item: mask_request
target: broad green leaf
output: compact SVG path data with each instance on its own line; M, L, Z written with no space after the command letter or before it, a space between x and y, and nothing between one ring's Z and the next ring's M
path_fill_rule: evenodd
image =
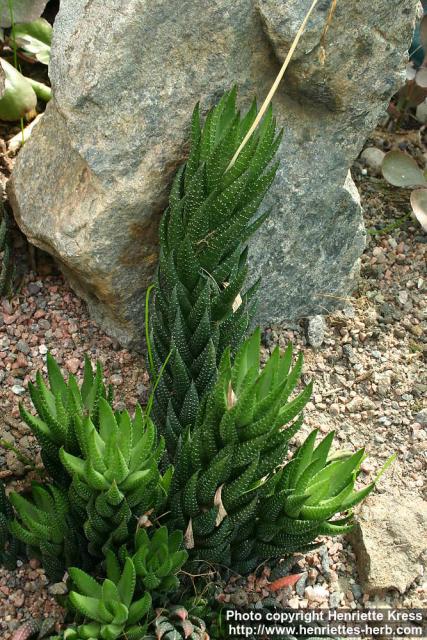
M135 568L131 559L130 558L126 558L125 564L122 575L119 582L117 586L122 602L129 608L131 604L134 593L136 583L136 579ZM137 623L137 620L133 621Z

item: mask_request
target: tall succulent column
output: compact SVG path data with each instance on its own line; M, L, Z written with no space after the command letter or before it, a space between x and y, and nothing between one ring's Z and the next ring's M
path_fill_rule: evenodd
M271 162L279 146L282 133L276 134L276 124L270 108L262 122L231 167L230 162L258 113L255 101L243 118L236 110L236 90L232 89L208 114L203 129L200 123L199 106L193 112L191 149L188 161L179 170L174 181L167 210L163 216L160 233L160 259L155 288L151 338L154 366L157 373L171 352L171 356L157 387L153 414L158 427L165 437L169 454L173 456L180 437L186 427L194 423L200 401L217 379L217 366L226 347L234 353L246 334L254 312L254 296L257 286L244 291L247 269L247 241L265 219L268 213L257 214L261 203L274 178L278 165Z

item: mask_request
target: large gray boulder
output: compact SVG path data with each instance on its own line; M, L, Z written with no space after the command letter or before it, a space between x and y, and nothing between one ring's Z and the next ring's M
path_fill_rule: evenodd
M62 0L55 27L50 74L55 95L44 118L19 156L8 191L18 223L31 242L56 256L77 291L86 299L95 318L123 342L138 342L141 334L145 288L152 277L157 258L157 229L174 173L186 156L190 115L195 102L201 99L204 110L214 103L225 89L237 82L241 105L247 107L254 95L265 97L311 0L212 0L183 0L174 3L169 0ZM417 0L340 0L326 40L326 62L319 63L319 44L330 2L320 1L274 103L278 119L285 129L279 174L265 206L272 208L272 215L252 243L252 270L264 277L258 320L264 324L328 311L354 288L365 237L357 191L348 173L352 162L401 81Z

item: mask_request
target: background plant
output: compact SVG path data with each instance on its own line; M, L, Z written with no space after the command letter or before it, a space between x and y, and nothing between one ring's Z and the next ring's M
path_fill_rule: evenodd
M198 616L194 613L190 612L184 607L180 605L175 605L168 609L164 608L158 610L156 619L150 626L148 635L146 635L144 640L167 640L171 639L178 640L189 638L192 640L209 640L205 622Z
M32 62L38 62L47 65L49 64L53 29L49 22L43 18L40 18L31 22L16 24L14 30L13 35L14 41L18 48L18 55L25 56L25 59Z
M15 0L7 0L7 19L6 24L11 26L10 31L6 36L2 33L4 40L2 44L3 52L7 52L6 46L10 46L12 57L12 64L0 57L0 63L5 80L4 89L0 99L0 119L8 121L21 120L22 129L24 117L33 118L36 114L37 98L47 103L51 97L51 88L44 83L22 74L18 59L19 55L27 61L48 64L50 56L50 48L52 33L52 27L45 19L39 18L31 22L21 22L20 26L16 24L15 11ZM27 14L20 12L20 18ZM6 10L0 6L0 12Z
M426 170L422 171L415 160L405 153L398 150L392 150L385 155L382 165L382 172L385 179L392 185L405 188L415 188L410 195L410 202L414 215L425 231L427 231L427 183Z
M403 121L405 116L412 112L419 118L419 112L418 107L424 103L427 97L427 6L424 0L422 0L423 10L423 15L420 21L416 24L411 45L409 51L409 62L406 69L406 82L391 102L389 108L389 112L394 123L398 127ZM419 120L424 121L423 116Z

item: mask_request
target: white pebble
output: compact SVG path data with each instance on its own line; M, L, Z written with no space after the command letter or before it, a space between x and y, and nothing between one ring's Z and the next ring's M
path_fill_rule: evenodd
M17 395L21 395L25 393L25 388L20 385L13 385L11 389L14 394Z

